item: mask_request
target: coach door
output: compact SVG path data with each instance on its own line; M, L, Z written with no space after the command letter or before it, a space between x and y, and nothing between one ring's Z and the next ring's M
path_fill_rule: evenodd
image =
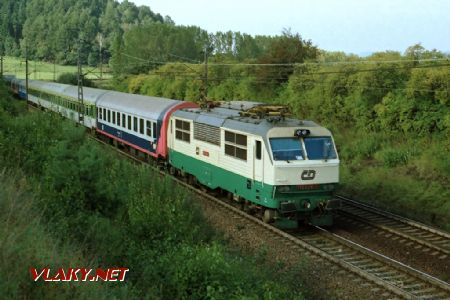
M253 179L256 181L262 182L263 180L263 161L264 157L263 156L262 145L262 141L260 140L255 140L254 147L253 146L254 151L253 160Z

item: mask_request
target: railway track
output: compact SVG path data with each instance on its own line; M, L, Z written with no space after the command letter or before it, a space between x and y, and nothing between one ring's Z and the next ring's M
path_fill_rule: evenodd
M349 240L339 236L321 228L317 228L318 232L308 236L296 235L297 238L320 250L352 267L358 274L365 278L375 282L399 296L409 299L450 299L450 285L442 281L420 271L412 268L390 258L359 245Z
M340 217L350 221L356 221L370 226L386 233L384 236L390 239L406 245L406 246L421 250L428 255L434 257L447 263L450 257L450 234L444 232L437 229L431 228L425 225L378 209L369 205L365 204L340 196L337 197L342 200L342 206L338 213Z
M263 228L272 238L289 247L294 251L301 251L314 262L323 262L333 270L354 276L353 284L364 284L372 291L377 293L381 299L450 299L450 285L433 277L350 241L317 227L314 233L305 235L283 231L263 222L259 219L246 213L200 189L193 187L181 179L171 176L174 181L192 191L208 201L212 205L224 213L229 214L231 218L250 227ZM101 140L90 136L95 140L114 149L131 160L144 164L144 161ZM167 173L151 166L162 175L169 176Z

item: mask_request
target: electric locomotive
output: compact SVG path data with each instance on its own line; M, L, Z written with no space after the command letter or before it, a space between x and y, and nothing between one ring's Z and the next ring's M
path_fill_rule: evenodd
M296 228L301 222L317 225L332 225L332 211L340 205L339 200L333 199L333 192L338 182L339 172L339 161L332 135L329 131L313 122L286 118L284 108L265 105L253 102L234 101L223 103L216 107L208 109L193 108L177 110L171 117L168 136L169 164L185 176L192 176L197 181L211 189L220 189L226 192L231 199L242 204L245 209L259 213L264 221L285 228Z

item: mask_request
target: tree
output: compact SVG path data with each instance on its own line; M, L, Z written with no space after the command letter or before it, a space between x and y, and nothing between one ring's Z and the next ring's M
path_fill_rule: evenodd
M273 66L261 67L257 75L258 79L262 84L273 83L279 83L287 82L290 75L293 73L294 69L293 65L280 65L283 64L287 64L302 63L309 59L315 59L318 55L318 48L312 44L311 40L304 41L298 33L294 34L289 30L285 29L281 36L274 38L270 43L266 52L258 61L260 64L281 64L278 66Z

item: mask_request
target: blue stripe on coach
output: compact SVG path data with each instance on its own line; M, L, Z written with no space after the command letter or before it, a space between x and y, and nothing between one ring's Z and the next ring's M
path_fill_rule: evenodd
M123 140L129 143L144 149L154 154L156 150L152 148L152 142L143 138L134 135L117 128L110 126L100 122L97 122L97 128L113 136ZM155 140L158 141L158 138Z

